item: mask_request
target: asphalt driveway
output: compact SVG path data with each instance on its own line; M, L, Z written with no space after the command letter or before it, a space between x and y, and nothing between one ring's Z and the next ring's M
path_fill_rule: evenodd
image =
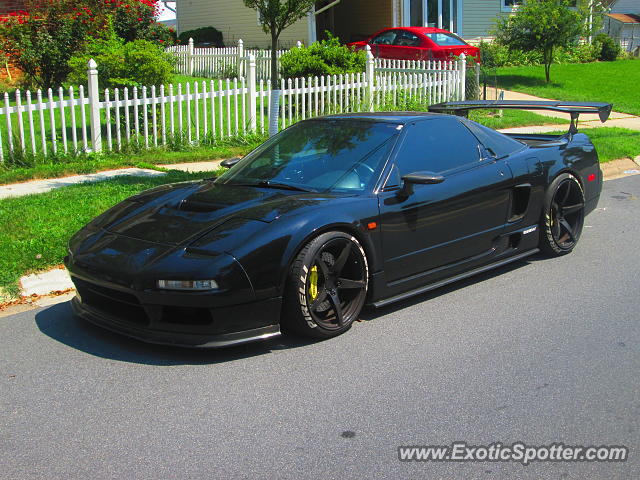
M588 217L582 239L574 254L553 260L538 256L384 309L367 311L363 320L344 336L319 343L287 338L220 351L194 351L147 345L112 334L72 318L68 302L0 319L0 478L93 478L207 478L533 478L640 478L640 305L640 176L606 182L599 209ZM574 445L626 445L632 449L627 463L536 463L527 467L514 463L399 463L397 446L443 444L461 440L474 444L524 442L538 446L558 442Z

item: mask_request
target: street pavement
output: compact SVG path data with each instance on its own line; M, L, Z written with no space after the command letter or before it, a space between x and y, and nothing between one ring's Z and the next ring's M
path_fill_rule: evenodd
M610 479L640 479L640 315L638 307L640 260L640 175L606 182L599 208L587 218L581 240L573 254L552 260L538 256L383 309L365 311L362 321L338 338L316 343L290 338L218 351L196 351L148 345L112 334L73 318L68 302L0 319L0 479L182 479L285 478ZM399 462L398 445L445 445L455 441L480 444L523 442L533 445L626 445L632 450L626 463L505 463Z

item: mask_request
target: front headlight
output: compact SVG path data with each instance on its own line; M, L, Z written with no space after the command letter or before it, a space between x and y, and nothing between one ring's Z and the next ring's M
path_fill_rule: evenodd
M159 289L190 291L201 291L216 290L219 288L217 282L214 280L158 280L157 285Z

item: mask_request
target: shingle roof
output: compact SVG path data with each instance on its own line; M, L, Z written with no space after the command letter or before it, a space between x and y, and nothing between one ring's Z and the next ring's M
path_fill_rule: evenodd
M610 13L612 14L605 14L608 16L623 23L630 24L640 24L640 15L630 14Z

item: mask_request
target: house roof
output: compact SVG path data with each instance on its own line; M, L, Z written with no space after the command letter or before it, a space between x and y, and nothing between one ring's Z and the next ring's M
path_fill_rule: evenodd
M611 13L606 15L616 20L626 24L640 24L640 15L630 14Z

